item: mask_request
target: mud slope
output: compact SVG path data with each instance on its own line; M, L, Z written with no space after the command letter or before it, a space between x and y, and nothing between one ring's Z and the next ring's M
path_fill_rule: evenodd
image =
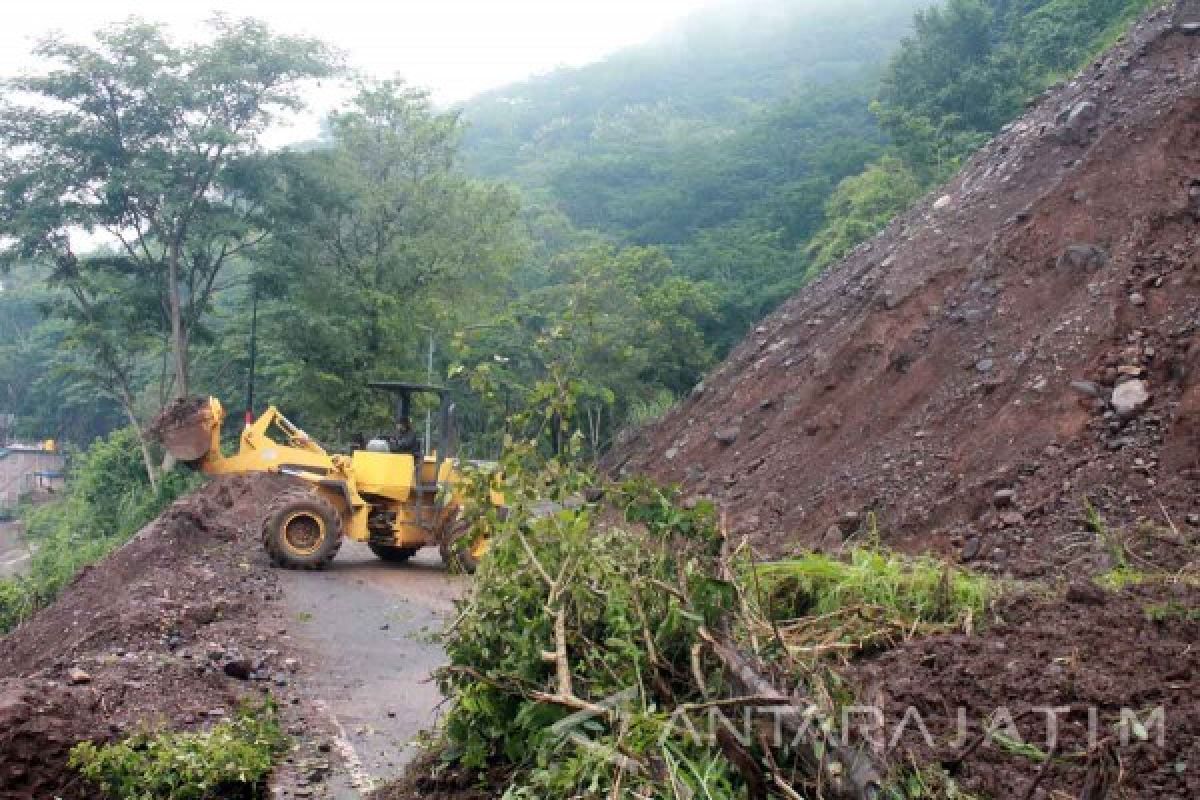
M279 490L279 478L261 476L217 480L175 504L112 556L80 574L57 601L0 641L0 798L93 798L96 793L65 766L71 745L83 739L102 741L124 733L158 727L199 727L229 714L246 698L261 697L267 690L286 699L292 681L280 643L264 636L259 613L278 596L277 578L260 555L246 521L258 518L260 505ZM285 703L287 722L303 711Z
M747 534L767 553L840 542L875 512L883 535L895 546L943 552L995 571L1032 575L1106 566L1104 544L1082 522L1085 495L1112 527L1131 526L1140 517L1169 533L1145 544L1146 557L1175 566L1192 557L1200 511L1200 128L1200 36L1188 36L1165 10L1143 20L1114 49L1071 82L1047 92L1023 119L1007 127L950 183L774 312L679 408L623 446L619 469L653 474L719 500L735 533Z

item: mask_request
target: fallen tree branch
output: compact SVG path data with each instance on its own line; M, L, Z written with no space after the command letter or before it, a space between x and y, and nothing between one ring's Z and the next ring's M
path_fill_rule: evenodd
M803 760L810 777L828 786L829 796L846 800L877 800L882 794L883 783L882 772L868 755L843 744L821 726L812 726L810 715L816 704L800 696L789 696L777 689L731 644L717 638L709 631L702 628L699 633L715 657L723 664L730 681L748 695L780 701L780 706L792 706L789 710L777 715L777 722L799 745L797 753Z

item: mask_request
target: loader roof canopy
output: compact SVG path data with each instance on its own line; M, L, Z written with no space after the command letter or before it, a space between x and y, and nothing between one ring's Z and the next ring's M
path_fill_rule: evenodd
M427 393L434 394L438 397L438 403L443 414L447 411L449 391L446 387L416 383L393 381L374 381L367 384L369 388L391 392L396 395L394 412L397 422L401 419L410 417L412 410L412 399L415 394Z

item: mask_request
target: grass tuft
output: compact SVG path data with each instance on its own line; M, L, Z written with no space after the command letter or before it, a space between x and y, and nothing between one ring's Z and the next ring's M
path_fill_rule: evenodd
M910 557L880 550L863 548L850 551L843 560L819 554L757 566L768 617L776 622L790 650L796 654L823 655L833 651L848 656L915 635L958 629L970 632L980 623L996 591L996 584L987 577L960 570L932 557Z

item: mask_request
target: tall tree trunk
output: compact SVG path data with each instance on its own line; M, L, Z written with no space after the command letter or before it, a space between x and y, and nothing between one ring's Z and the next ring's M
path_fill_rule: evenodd
M168 261L167 287L171 329L171 347L175 370L175 396L185 397L189 394L188 371L188 349L187 334L184 324L180 291L179 269L180 265L181 247L177 240L171 244Z
M124 391L120 391L120 402L132 426L137 437L148 479L152 488L157 492L158 486L158 470L154 463L145 433L134 411L130 395Z

